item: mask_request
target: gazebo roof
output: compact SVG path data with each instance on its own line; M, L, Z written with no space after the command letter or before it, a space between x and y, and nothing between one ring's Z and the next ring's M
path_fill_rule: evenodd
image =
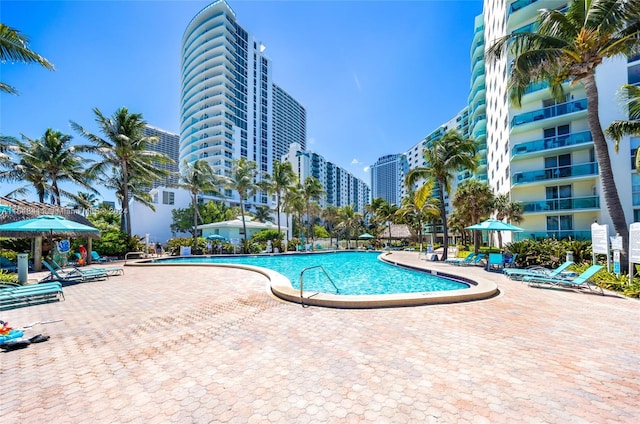
M415 236L407 225L403 224L390 224L391 232L391 238L396 240L411 239L415 238ZM379 238L384 239L389 237L389 225L380 233Z
M93 227L95 227L87 218L77 213L73 209L35 202L14 199L0 196L0 205L7 206L11 209L0 208L0 224L5 224L34 218L43 215L58 215L75 222ZM90 233L79 232L75 233L66 233L69 237L84 238L100 238L100 232ZM0 231L0 237L29 238L24 232Z

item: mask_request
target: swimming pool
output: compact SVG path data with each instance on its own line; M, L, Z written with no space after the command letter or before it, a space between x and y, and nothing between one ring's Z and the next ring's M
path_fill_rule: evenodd
M300 273L307 268L321 266L326 272L319 268L308 269L304 274L303 286L305 291L344 295L383 295L403 293L418 293L468 289L469 285L449 278L445 278L425 272L400 267L378 260L379 252L332 252L330 253L298 254L263 256L203 256L185 257L154 260L155 262L184 264L191 263L237 264L255 266L271 269L283 275L289 279L293 288L299 290Z

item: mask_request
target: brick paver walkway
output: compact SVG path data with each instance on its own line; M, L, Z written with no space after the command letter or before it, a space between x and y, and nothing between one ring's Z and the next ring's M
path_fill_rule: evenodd
M27 336L43 333L52 339L22 350L0 353L0 423L82 423L87 422L192 423L220 422L255 423L311 422L530 423L640 423L640 302L562 290L536 289L492 273L502 292L499 297L480 302L433 306L367 310L340 310L287 304L266 294L266 277L246 271L193 266L189 268L127 268L125 276L65 288L66 301L0 312L0 318L19 328L38 320L64 320L28 329ZM464 273L487 273L479 269L465 269Z

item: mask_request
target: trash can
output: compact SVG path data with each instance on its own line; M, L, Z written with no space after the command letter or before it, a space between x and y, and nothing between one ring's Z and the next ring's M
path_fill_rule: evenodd
M17 255L18 278L18 282L23 285L27 283L28 269L28 254L24 253L21 253Z
M574 259L573 255L573 251L567 251L566 254L566 261L571 261L572 263Z

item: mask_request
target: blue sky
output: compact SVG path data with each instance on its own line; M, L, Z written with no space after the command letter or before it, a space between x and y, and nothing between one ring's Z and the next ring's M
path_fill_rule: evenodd
M369 174L364 170L382 155L405 151L438 126L451 118L465 106L470 82L470 46L473 35L474 18L482 12L482 0L420 1L229 1L239 23L266 46L266 54L273 60L273 80L306 107L308 147L369 183ZM0 94L0 131L1 135L39 137L50 127L73 135L76 142L85 142L68 127L70 119L96 132L92 110L95 106L108 116L121 106L142 114L149 124L178 133L180 43L186 24L211 1L2 1L0 21L27 34L32 48L57 66L53 73L35 65L3 64L0 79L21 91L19 96ZM105 192L105 200L114 200Z

